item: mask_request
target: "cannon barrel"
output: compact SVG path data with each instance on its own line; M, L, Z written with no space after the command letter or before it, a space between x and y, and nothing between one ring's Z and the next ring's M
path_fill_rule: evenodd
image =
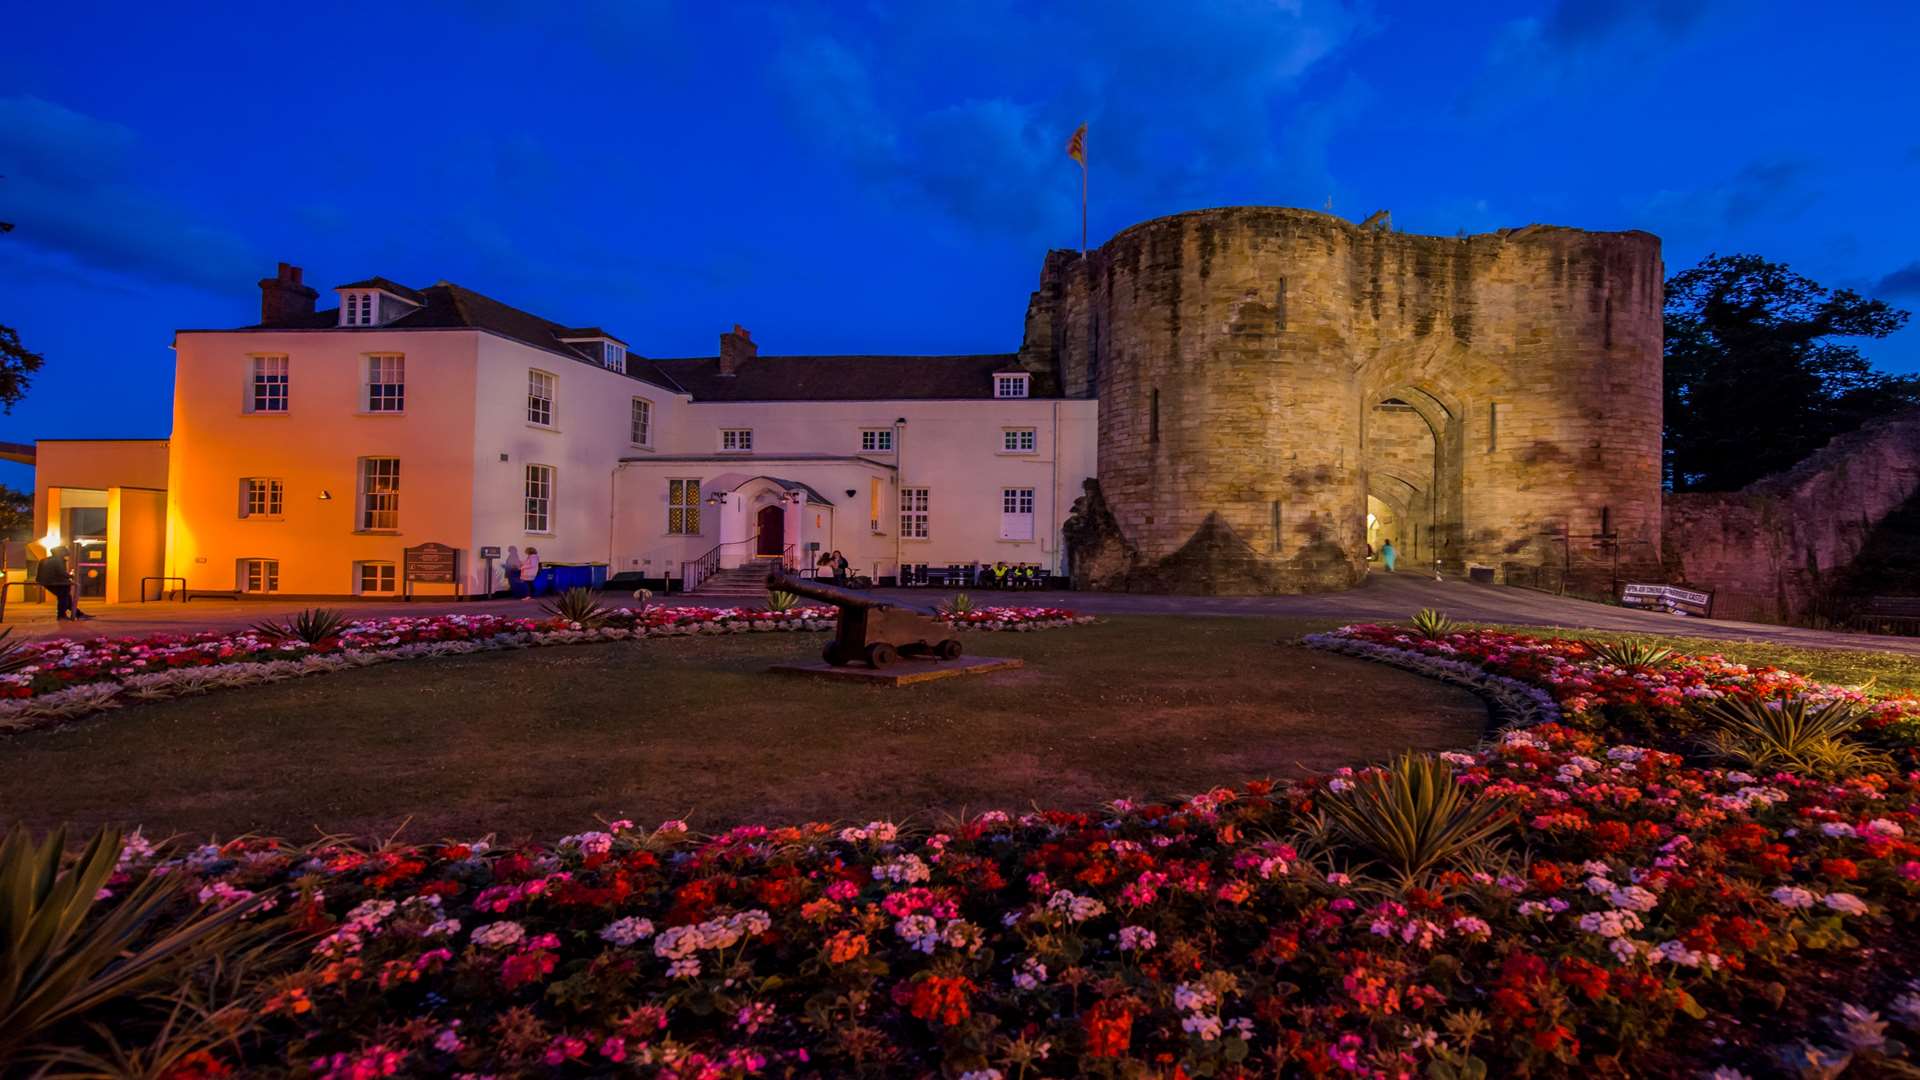
M792 576L776 570L768 575L767 584L769 589L790 592L800 596L847 608L870 609L900 609L926 614L933 614L929 611L853 590Z

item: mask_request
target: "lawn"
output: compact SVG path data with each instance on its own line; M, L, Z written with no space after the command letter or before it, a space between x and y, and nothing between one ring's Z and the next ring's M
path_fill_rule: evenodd
M578 832L600 816L687 817L698 829L747 821L907 819L967 808L1090 807L1119 796L1172 796L1257 777L1380 759L1406 748L1436 750L1474 744L1485 731L1486 711L1471 694L1385 667L1282 645L1325 623L1239 618L1128 617L1066 630L968 636L971 651L1025 658L1025 670L897 689L844 686L765 674L769 663L817 655L823 634L747 634L495 653L394 664L125 709L0 743L0 822L143 823L149 832L231 836L248 830L298 838L334 831L430 839L498 831L507 838Z

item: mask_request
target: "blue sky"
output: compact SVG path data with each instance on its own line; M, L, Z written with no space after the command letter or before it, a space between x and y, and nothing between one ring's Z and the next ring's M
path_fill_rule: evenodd
M1061 147L1078 122L1090 123L1092 241L1166 212L1240 202L1325 208L1356 219L1386 207L1401 230L1448 235L1542 222L1660 234L1670 273L1712 252L1759 252L1819 279L1919 308L1920 84L1912 77L1920 4L1714 2L1404 3L1239 2L678 4L657 0L530 5L490 1L364 5L15 5L0 41L0 202L0 318L49 359L28 400L0 421L0 439L167 434L173 328L242 325L258 316L257 280L287 259L322 289L376 273L416 285L449 279L566 323L606 325L649 355L712 354L719 330L742 322L769 353L1011 351L1045 249L1078 242L1078 174ZM1920 326L1868 348L1883 368L1920 372Z

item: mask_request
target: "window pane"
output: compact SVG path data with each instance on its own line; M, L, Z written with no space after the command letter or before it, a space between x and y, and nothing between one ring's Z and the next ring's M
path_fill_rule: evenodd
M362 460L362 479L361 498L363 530L390 530L398 528L399 462L398 458L368 458Z

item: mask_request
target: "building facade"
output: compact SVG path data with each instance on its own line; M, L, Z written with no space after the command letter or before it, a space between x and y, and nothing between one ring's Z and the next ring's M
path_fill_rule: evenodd
M765 560L800 568L837 549L865 576L893 580L904 567L1001 562L1038 565L1092 587L1181 592L1286 592L1351 587L1366 573L1375 550L1391 541L1405 562L1457 571L1481 566L1509 579L1657 567L1660 552L1661 264L1655 237L1538 226L1459 238L1415 237L1306 211L1247 206L1177 215L1134 226L1094 251L1048 254L1017 354L968 356L765 356L737 325L710 358L645 359L604 327L563 325L444 281L418 290L378 277L338 287L329 308L289 265L261 283L261 322L234 330L179 330L172 435L130 453L125 443L41 444L40 525L120 537L103 560L103 596L132 599L144 577L182 578L193 591L376 596L403 592L404 549L433 542L459 552L459 580L437 592L481 593L502 580L483 552L536 548L546 563L594 563L658 587Z

